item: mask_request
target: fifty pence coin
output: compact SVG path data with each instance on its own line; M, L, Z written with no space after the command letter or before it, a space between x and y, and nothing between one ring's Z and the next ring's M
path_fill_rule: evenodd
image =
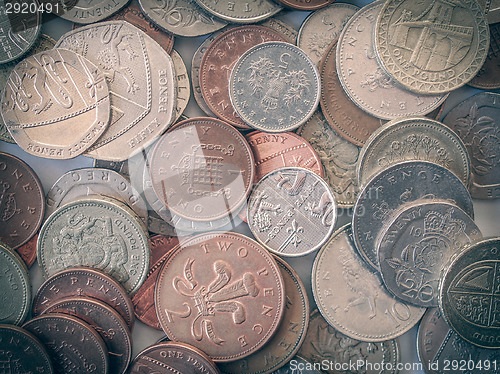
M369 268L357 253L352 236L350 223L338 230L331 239L318 253L314 261L312 273L312 284L313 294L320 312L329 324L347 336L354 339L369 342L380 342L396 338L410 329L420 320L426 309L407 304L397 299L386 290L377 272Z
M229 91L231 101L235 110L245 123L255 129L267 132L281 132L290 131L298 127L310 118L318 106L321 88L318 70L312 61L300 48L284 42L266 42L251 48L240 57L234 66L230 76Z
M247 212L248 224L255 238L269 250L277 255L294 257L307 255L319 248L326 242L333 231L337 218L336 201L330 188L324 180L316 174L309 170L297 167L283 167L269 173L256 184L249 198Z
M217 17L232 23L241 23L243 24L259 22L271 17L282 10L282 6L271 0L261 0L257 2L239 2L224 0L220 2L219 1L201 0L195 0L198 5Z
M157 313L163 330L171 340L182 341L195 346L202 350L217 362L232 361L246 357L261 348L276 332L283 315L285 306L285 294L283 278L275 261L266 249L251 239L240 234L227 232L218 232L198 235L185 241L166 261L159 275L155 291L155 301Z
M89 24L101 21L109 17L120 10L128 4L128 0L105 0L89 1L80 0L73 2L74 6L59 14L59 17L78 24Z
M1 97L1 114L4 122L16 143L25 151L36 156L55 159L65 159L72 158L86 151L104 132L107 128L110 116L110 93L103 73L88 59L72 51L59 48L54 48L28 57L20 62L11 73Z
M488 90L496 89L500 88L500 66L499 68L500 60L500 23L489 24L490 36L490 44L486 60L474 78L467 84L476 88Z

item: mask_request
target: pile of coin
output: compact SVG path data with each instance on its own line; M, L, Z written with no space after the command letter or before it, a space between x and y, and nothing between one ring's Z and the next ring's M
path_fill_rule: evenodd
M133 0L67 5L56 18L67 30L57 41L40 34L41 16L19 31L18 19L7 16L10 5L0 1L2 24L9 28L0 58L5 83L0 96L0 255L0 361L6 371L58 373L235 373L340 372L397 373L406 368L399 338L420 323L416 344L423 371L433 373L485 370L500 374L500 235L485 239L474 219L473 199L499 198L500 136L497 93L483 91L459 103L443 116L442 110L457 90L467 84L482 89L498 89L498 25L488 25L488 6L472 0L377 0L362 7L325 0L237 2ZM136 317L147 331L163 331L166 336L148 347L133 345L133 328ZM173 49L174 39L185 42L194 52L191 61ZM290 15L304 20L298 31L284 20ZM37 271L45 281L32 290ZM93 167L84 166L81 155L93 160Z

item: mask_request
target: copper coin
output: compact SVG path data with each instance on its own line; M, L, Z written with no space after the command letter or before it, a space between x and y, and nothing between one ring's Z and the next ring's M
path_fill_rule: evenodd
M244 136L252 149L255 161L255 179L257 183L265 174L278 168L288 166L293 166L305 168L313 172L322 177L324 176L320 158L316 153L312 146L302 137L291 132L276 133L272 134L259 131L254 131Z
M321 78L321 88L320 105L324 115L328 122L339 135L358 146L362 146L371 134L382 125L384 121L369 114L358 107L347 95L342 87L337 74L336 57L337 38L327 49L319 65L319 70Z
M69 297L57 301L44 311L44 314L49 313L59 313L72 315L84 321L97 331L105 343L109 353L110 374L121 374L125 373L132 355L132 340L130 331L122 317L112 308L106 304L98 300L86 297Z
M307 11L311 11L319 9L325 7L330 4L331 4L336 0L305 0L307 1L301 0L278 0L277 2L287 7L295 9Z
M44 216L45 206L45 199L42 184L33 170L22 160L12 155L0 152L0 240L12 249L16 249L27 242L33 237L40 227Z
M47 279L39 288L34 298L32 308L32 315L36 316L40 314L50 306L60 299L71 296L85 296L94 298L104 302L117 310L124 319L128 327L132 329L134 321L133 305L127 293L119 283L109 276L99 270L81 267L67 269L60 272Z
M286 38L280 33L266 27L253 25L248 25L231 29L225 32L215 39L207 49L203 57L199 75L201 92L206 103L216 116L226 121L235 126L243 128L249 128L236 113L231 103L229 92L229 81L232 69L234 65L242 54L254 46L267 41L280 41L287 42Z
M234 128L221 120L206 117L190 118L181 122L170 131L160 138L153 151L150 162L150 171L152 186L160 201L175 215L194 221L211 221L225 217L245 203L254 179L254 161L252 153L248 144L242 135Z
M151 346L140 352L130 365L129 374L144 374L148 373L167 374L171 373L180 374L216 374L220 373L214 362L204 353L200 350L187 344L179 342L162 342Z
M240 234L234 233L216 232L194 236L183 243L166 261L159 275L155 293L156 308L162 328L171 340L182 341L193 345L207 353L215 362L233 361L247 356L259 349L271 338L278 328L283 315L285 303L284 282L278 266L267 250L253 240Z
M22 259L28 268L32 266L35 261L37 256L36 249L38 234L35 234L30 240L21 246L16 249L16 251L18 254Z
M179 241L176 237L172 237L161 235L154 235L150 240L151 257L150 268L145 281L133 297L132 302L134 306L134 312L137 319L149 326L158 330L162 330L156 313L154 301L154 289L159 272L163 264Z
M61 373L87 374L90 372L94 374L104 374L108 373L109 366L108 353L105 343L97 332L89 325L77 317L62 314L54 313L36 317L24 324L23 328L27 330L37 337L45 346L52 361L55 373Z

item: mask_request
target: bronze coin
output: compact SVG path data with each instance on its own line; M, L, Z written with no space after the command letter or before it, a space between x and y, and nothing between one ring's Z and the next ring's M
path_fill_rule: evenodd
M199 74L201 92L206 103L216 116L226 121L235 126L242 128L249 128L236 113L231 103L229 91L229 82L232 69L235 64L241 55L252 47L263 42L274 41L280 41L287 42L286 38L280 33L269 28L255 25L249 25L230 29L223 33L210 44L203 56Z
M21 246L16 249L16 251L25 263L28 268L32 266L35 261L37 256L36 247L38 238L38 234L35 234L30 240Z
M159 272L163 264L179 241L176 237L173 237L161 235L156 235L150 238L150 243L151 257L150 268L145 281L132 298L132 302L134 307L134 312L137 319L149 326L158 330L162 330L156 313L154 301L154 289Z
M289 8L306 11L311 11L319 9L327 6L336 0L305 0L307 1L301 0L277 0L277 2Z
M6 153L0 152L0 241L7 245L12 249L16 249L27 242L33 237L40 227L44 216L45 206L45 198L42 185L34 171L22 160L12 155Z
M114 308L124 319L129 329L132 329L134 321L133 305L127 293L121 285L112 278L101 271L94 269L81 267L67 269L60 272L47 279L39 288L34 298L32 308L32 315L36 316L40 314L55 302L63 298L71 296L85 296L94 298L104 302Z
M361 147L372 133L382 125L384 121L373 116L360 109L347 95L342 87L337 74L336 59L337 38L328 48L319 64L319 71L321 78L321 88L320 105L323 113L328 122L337 133L345 139L356 145Z
M258 350L271 338L278 328L284 312L285 300L283 277L274 259L260 244L241 234L225 232L215 232L195 236L185 241L166 261L159 275L155 293L155 299L158 317L164 331L171 340L185 342L205 351L215 362L227 362L243 358Z
M249 145L241 134L231 126L221 120L205 117L199 117L182 121L158 140L150 159L150 174L153 189L160 200L173 214L194 221L213 221L227 216L244 204L254 181L254 160Z

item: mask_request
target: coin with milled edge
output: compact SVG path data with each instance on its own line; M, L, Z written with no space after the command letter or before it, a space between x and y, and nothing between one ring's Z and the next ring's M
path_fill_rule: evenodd
M261 0L257 2L253 1L251 2L231 1L225 0L221 1L199 0L195 0L198 5L217 17L232 23L253 23L261 21L271 17L283 9L283 7L270 0Z
M270 251L278 255L294 257L308 254L318 249L326 242L333 231L337 218L336 201L330 188L324 180L316 174L309 170L297 167L283 167L266 174L255 186L249 198L247 212L248 224L255 238Z
M89 1L79 0L74 3L74 6L59 14L59 17L78 24L89 24L101 21L109 17L120 10L128 4L128 0L107 0Z
M440 274L443 266L447 264L451 257L457 253L464 247L482 238L480 230L469 216L454 204L443 201L431 201L422 200L408 203L391 216L377 238L375 249L378 253L377 264L380 269L382 278L387 290L403 301L422 307L434 307L438 305L438 289Z
M489 24L490 36L490 44L486 60L474 78L467 84L476 88L490 90L500 88L500 24Z
M285 294L283 278L275 261L268 251L255 241L241 234L226 232L218 232L198 235L184 241L178 249L168 257L159 275L155 291L155 302L157 312L162 328L170 339L186 342L202 350L217 362L232 361L246 357L261 348L276 332L283 315L285 306Z
M81 267L77 267L61 271L46 280L39 288L33 300L32 309L32 315L37 316L60 299L76 295L83 296L87 296L102 301L114 308L122 316L131 331L134 323L134 312L132 303L128 295L121 285L107 274L95 269Z
M312 272L312 290L319 310L329 324L347 336L354 339L369 342L380 342L395 338L403 334L417 324L426 309L407 304L397 299L386 290L377 272L369 268L357 253L352 236L351 225L347 224L337 231L332 238L318 253L314 261Z
M468 186L470 181L471 169L470 161L466 147L457 134L442 123L426 118L414 117L390 121L379 128L370 136L361 150L357 171L358 183L361 187L375 174L388 167L402 161L418 160L431 162L442 166L448 169L461 179L464 185Z
M352 224L353 237L356 244L356 248L361 256L372 268L377 269L377 255L375 246L377 236L392 213L403 204L422 198L448 200L453 202L472 218L474 217L472 200L464 184L449 170L439 165L423 161L406 161L389 167L375 175L364 187L359 194L353 211Z
M443 317L451 328L465 340L479 347L491 349L500 349L500 238L489 238L475 243L465 249L460 253L452 258L448 264L443 270L439 287L439 307Z
M374 43L377 58L391 77L401 85L414 92L429 95L446 93L464 85L475 76L485 61L489 46L489 31L484 12L475 0L459 0L448 3L432 1L390 0L385 2L378 16L374 32Z
M235 110L245 123L255 129L267 132L281 132L290 131L298 127L310 118L318 106L321 89L319 73L313 62L300 48L284 42L266 42L253 47L243 54L238 60L234 66L230 76L229 91L231 101Z
M27 330L37 337L45 346L50 357L56 373L64 373L87 374L90 372L97 374L107 374L109 369L108 352L106 346L99 334L89 325L76 317L55 313L36 317L24 324L23 328Z
M144 224L136 214L129 207L115 199L100 197L94 197L71 202L56 210L45 222L40 231L37 248L37 257L43 277L47 278L64 269L77 266L87 266L101 270L110 275L122 284L129 294L135 293L143 283L149 268L149 258L148 235Z

